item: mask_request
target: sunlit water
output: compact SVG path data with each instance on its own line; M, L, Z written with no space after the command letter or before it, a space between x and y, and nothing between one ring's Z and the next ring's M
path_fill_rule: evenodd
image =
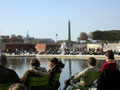
M68 59L70 60L66 59L58 59L63 61L62 62L66 65L65 66L62 70L61 76L60 78L60 82L63 83L64 81L64 80L68 79L68 78L76 73L81 71L87 67L88 67L88 61L86 60L76 60L70 59L72 60ZM16 72L19 76L21 78L26 71L30 68L29 64L31 59L32 59L34 58L20 57L8 57L10 58L6 58L8 59L8 63L7 67L16 71ZM49 59L43 59L39 58L38 60L40 61L41 65L41 67L45 67L48 71L49 69L49 63L48 65ZM102 66L105 62L105 60L97 60L97 65L98 65ZM117 61L117 64L119 64L119 61Z

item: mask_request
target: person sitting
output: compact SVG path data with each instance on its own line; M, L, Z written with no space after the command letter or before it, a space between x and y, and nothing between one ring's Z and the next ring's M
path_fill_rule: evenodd
M102 72L104 71L102 70L108 69L112 71L117 69L117 65L114 59L114 54L112 50L108 50L105 54L106 61L104 65L102 66L101 71Z
M30 77L34 77L47 76L48 74L46 69L42 67L40 67L40 62L36 59L32 59L30 62L30 69L27 71L25 73L21 79L21 81L26 87L30 86L28 85L29 83L29 79ZM36 87L36 89L34 87L33 90L36 90L38 88L39 88L41 87Z
M7 59L5 55L3 53L0 57L0 83L20 83L20 79L16 72L14 70L6 68L5 66L7 65Z
M56 83L54 88L52 84L52 83L54 79L54 75L57 73L61 73L63 68L64 68L64 64L60 61L59 62L57 58L51 58L53 59L49 60L49 64L50 70L48 72L50 76L50 80L49 83L50 81L49 86L49 90L58 90L59 86L60 86L60 82L58 80Z
M103 65L101 71L102 73L101 74L100 81L98 89L101 90L120 90L119 84L120 78L120 73L118 69L117 70L117 65L114 58L114 54L112 50L108 50L105 54L106 60L105 64Z
M71 76L73 77L65 81L65 85L62 87L60 88L64 88L60 90L66 90L67 89L70 84L71 86L71 82L77 83L82 86L83 86L87 85L87 83L83 83L79 81L81 80L79 79L84 78L85 73L91 71L98 71L99 73L100 69L97 67L96 66L96 59L93 57L91 57L88 59L89 67L85 69L81 72L77 73L75 76ZM93 82L90 83L93 84ZM70 88L71 88L71 87L70 86Z
M27 89L24 85L19 83L14 83L16 84L12 84L9 88L9 90L27 90Z

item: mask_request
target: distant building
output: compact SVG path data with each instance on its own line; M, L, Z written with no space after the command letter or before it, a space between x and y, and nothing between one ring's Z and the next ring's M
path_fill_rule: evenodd
M0 43L0 48L1 52L5 52L5 48L6 44L2 43Z
M6 44L6 48L5 49L7 53L8 51L11 52L16 52L16 50L19 51L28 51L26 52L31 51L35 51L36 49L35 50L35 45L33 44Z
M35 39L35 40L37 44L43 44L41 43L48 44L56 44L54 40L49 38L39 38Z
M8 42L9 40L9 36L7 35L0 35L0 42Z
M58 49L60 48L60 45L54 44L37 44L36 47L36 51L41 52L45 52L45 51Z
M73 48L86 48L86 44L79 44L75 43L74 45L73 43Z
M30 37L28 33L27 32L27 36L24 38L22 39L24 39L24 43L27 44L34 44L34 37Z
M40 44L38 43L42 44L40 43L51 44L55 44L55 41L53 39L49 38L38 38L30 37L28 33L27 34L27 35L24 39L24 43L27 44Z
M0 48L1 52L5 52L6 43L10 42L9 41L9 36L7 35L0 35Z
M102 48L102 44L87 44L87 50L91 49L95 49L100 48L101 49Z

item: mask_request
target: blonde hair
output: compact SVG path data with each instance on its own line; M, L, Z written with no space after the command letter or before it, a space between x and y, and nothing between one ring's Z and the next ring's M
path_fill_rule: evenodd
M10 90L27 90L27 89L24 85L19 83L14 83L16 84L12 84L9 89Z

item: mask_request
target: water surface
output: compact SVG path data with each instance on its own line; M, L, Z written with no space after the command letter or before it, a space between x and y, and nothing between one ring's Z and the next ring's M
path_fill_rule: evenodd
M68 78L76 73L77 73L83 70L88 67L88 61L86 60L82 60L76 59L72 60L74 59L60 59L58 60L62 60L62 61L65 65L64 69L63 69L61 74L60 81L62 84L64 81L64 80L68 79ZM30 68L29 64L31 59L34 59L30 57L31 58L25 57L8 57L10 58L6 58L8 59L8 63L7 67L16 71L20 78L23 76L26 71ZM49 59L45 59L39 58L38 59L40 62L42 67L45 67L48 71L49 69ZM98 66L102 66L105 62L105 60L97 60L97 64ZM117 64L119 64L119 61L117 61Z

